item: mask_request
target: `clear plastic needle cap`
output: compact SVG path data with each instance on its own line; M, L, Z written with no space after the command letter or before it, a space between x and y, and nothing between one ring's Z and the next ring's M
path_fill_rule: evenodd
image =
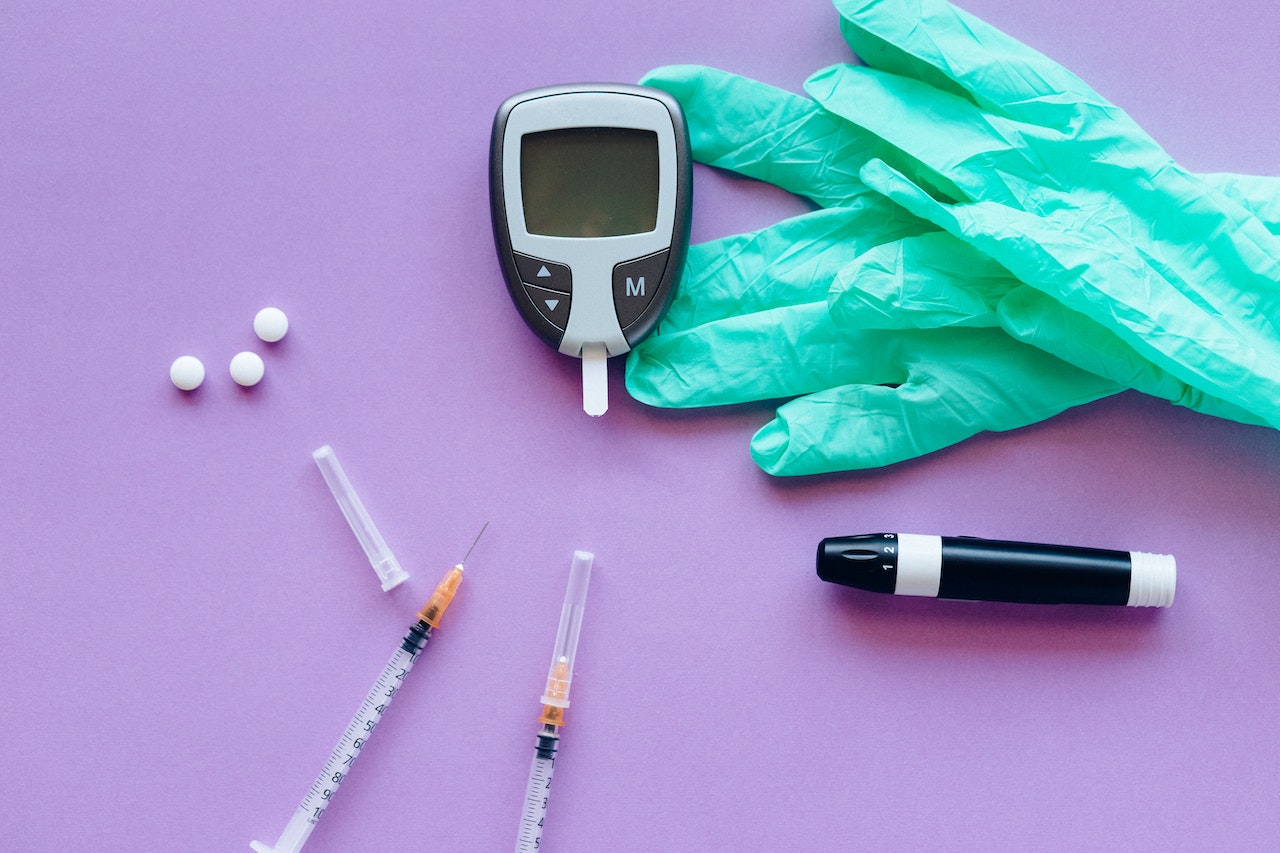
M569 708L569 687L572 679L591 571L594 558L592 552L574 551L570 574L548 676L547 689L541 700L543 704L559 708Z
M366 554L381 583L382 591L387 591L408 579L409 575L402 568L373 522L363 504L352 487L332 448L326 445L313 452L313 457L343 514Z

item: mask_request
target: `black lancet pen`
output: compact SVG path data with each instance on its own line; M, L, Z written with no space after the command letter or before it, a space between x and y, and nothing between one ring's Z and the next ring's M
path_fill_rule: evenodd
M1169 607L1174 599L1177 566L1171 555L932 535L881 533L823 539L817 550L817 574L822 580L874 592L953 599L1052 604L1092 604Z

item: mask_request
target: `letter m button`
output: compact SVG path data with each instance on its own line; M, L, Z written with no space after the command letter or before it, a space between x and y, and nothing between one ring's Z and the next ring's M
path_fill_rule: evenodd
M669 252L665 250L648 256L614 265L612 277L612 293L614 306L620 327L625 330L639 319L653 304L656 299L661 299L659 292L664 290L663 281Z

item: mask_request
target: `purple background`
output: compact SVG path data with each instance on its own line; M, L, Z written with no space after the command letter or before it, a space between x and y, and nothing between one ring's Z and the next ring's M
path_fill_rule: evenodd
M719 65L796 91L810 71L850 58L825 0L590 2L42 2L9 0L0 11L0 536L1 846L10 851L245 851L251 838L274 842L363 695L435 583L490 518L457 602L306 849L311 851L500 850L513 846L541 693L572 549L597 553L569 718L544 840L548 850L1277 849L1280 594L1274 529L1280 504L1280 444L1274 431L1223 423L1130 393L886 470L784 482L753 467L746 446L768 407L668 414L630 401L612 364L612 410L600 421L581 414L579 369L526 332L503 290L488 225L486 154L491 114L505 95L538 85L587 79L635 80L650 67L679 61ZM1272 2L970 0L967 8L1065 64L1126 109L1190 169L1280 173L1279 6ZM872 596L819 583L811 559L819 538L882 528L1172 552L1180 561L1178 602L1168 612L936 602ZM782 192L697 168L694 240L757 228L806 208ZM309 456L330 442L412 580L384 595ZM267 379L247 392L230 383L225 365L242 348L263 353ZM186 352L206 361L206 385L185 396L168 383L168 363ZM258 343L250 319L266 304L282 306L294 325L280 345Z

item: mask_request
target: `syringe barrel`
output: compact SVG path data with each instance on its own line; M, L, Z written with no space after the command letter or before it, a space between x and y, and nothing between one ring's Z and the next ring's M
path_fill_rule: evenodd
M385 666L348 725L344 733L310 788L299 809L312 824L318 822L388 707L430 636L428 631L415 633L411 630Z
M559 738L554 726L547 726L540 732L527 784L524 802L515 849L515 853L534 853L541 848L541 839L549 798L549 791L554 770L554 761Z
M316 825L383 714L430 637L430 630L420 623L411 629L379 675L336 746L274 847L267 847L263 842L253 841L250 846L257 853L298 853Z

